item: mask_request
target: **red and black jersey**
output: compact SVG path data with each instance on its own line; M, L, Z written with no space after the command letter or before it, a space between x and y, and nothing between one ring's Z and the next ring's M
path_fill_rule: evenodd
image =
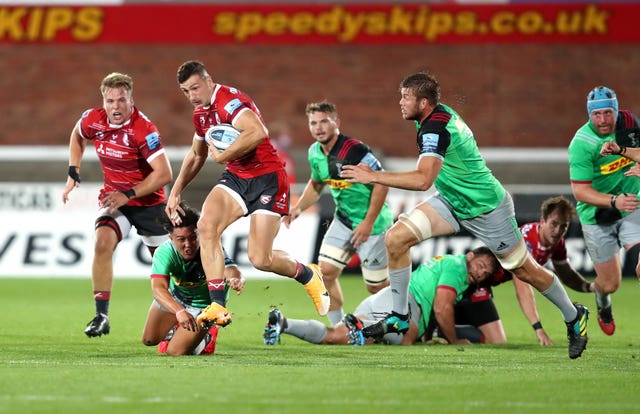
M122 191L130 189L147 177L153 170L150 164L156 157L165 153L158 130L154 124L134 106L130 119L122 125L110 124L106 112L103 108L96 108L85 111L78 123L78 130L82 138L92 141L101 164L104 180L104 186L101 190L99 198L103 198L105 192ZM130 200L127 205L132 206L150 206L165 202L167 198L163 187L151 194Z
M199 139L204 139L205 133L211 126L223 123L233 125L233 121L244 111L249 110L254 112L262 120L260 112L258 108L249 96L235 88L223 85L216 84L209 105L202 108L195 108L193 115L193 120L196 134ZM284 169L284 163L279 156L267 137L252 151L240 158L227 162L226 169L241 178L252 178Z

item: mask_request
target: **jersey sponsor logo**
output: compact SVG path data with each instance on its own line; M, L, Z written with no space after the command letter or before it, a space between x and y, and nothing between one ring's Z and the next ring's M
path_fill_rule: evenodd
M278 209L284 209L287 204L287 193L285 192L279 197L275 204Z
M323 181L333 189L338 189L340 190L344 189L349 188L354 184L345 180L329 179Z
M153 150L159 147L160 145L160 138L158 133L156 132L152 132L145 137L149 150Z
M421 136L421 140L420 151L422 153L435 153L437 149L439 140L439 135L432 133L426 133Z
M619 158L619 159L607 164L605 164L600 167L600 171L602 175L606 175L611 174L629 165L634 163L634 161L624 157Z
M369 166L372 170L377 171L381 170L382 169L381 164L377 158L371 153L367 153L362 159L360 162L365 164Z
M225 111L229 113L229 114L233 114L236 110L242 106L242 102L237 97L229 102L224 106Z
M272 197L273 196L267 195L261 195L260 198L260 202L264 205L268 204L271 201Z

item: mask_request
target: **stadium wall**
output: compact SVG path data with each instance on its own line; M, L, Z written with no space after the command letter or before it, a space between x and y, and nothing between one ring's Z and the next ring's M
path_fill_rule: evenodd
M586 121L585 102L587 92L597 84L606 84L618 92L621 107L633 109L640 105L640 90L630 86L640 83L640 54L636 53L640 36L631 17L640 13L639 4L536 4L487 6L444 4L428 6L388 4L335 6L330 4L267 4L254 5L201 4L188 7L162 4L115 6L0 6L0 88L5 99L0 100L0 145L66 145L70 129L86 108L100 105L99 82L110 71L128 72L135 79L135 103L158 125L167 146L188 146L193 133L190 118L192 108L179 91L175 76L177 67L185 60L198 59L207 64L215 81L239 87L255 99L269 126L285 123L290 127L294 148L302 152L309 142L304 109L307 102L328 99L338 105L344 133L365 139L380 154L392 157L414 157L413 125L400 117L397 86L403 77L418 70L431 70L441 81L443 101L456 108L471 126L481 147L565 148L576 129ZM323 28L321 18L328 16L366 18L357 37ZM280 29L275 18L282 15L315 18L316 25L311 33ZM220 26L220 14L234 12L237 19L257 16L262 24L252 36L243 25ZM473 16L478 22L464 27L464 16ZM505 17L511 17L511 24L494 23ZM406 21L416 22L410 28L402 23ZM424 27L420 33L416 27L421 21ZM414 20L397 20L412 15Z

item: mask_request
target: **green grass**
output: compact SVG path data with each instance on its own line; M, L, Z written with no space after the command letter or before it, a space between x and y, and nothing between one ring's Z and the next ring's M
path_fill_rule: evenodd
M261 334L270 305L278 305L287 317L314 318L311 303L300 286L292 281L248 280L245 292L229 302L235 321L220 333L215 356L169 358L141 344L140 337L151 297L148 280L116 280L111 303L111 335L88 339L82 330L94 313L89 280L1 279L0 284L0 413L195 413L199 412L234 413L386 413L391 412L566 413L640 412L640 325L638 318L639 282L628 278L614 296L614 308L618 329L615 335L607 338L599 329L592 313L589 345L582 358L573 361L567 357L565 330L559 311L537 294L542 323L556 344L552 347L541 348L519 308L511 285L496 288L496 300L504 322L510 344L502 346L430 346L396 347L375 345L362 348L312 345L286 335L279 346L269 347L262 345ZM348 308L352 309L365 294L360 277L342 277ZM595 308L593 296L570 292L571 297Z

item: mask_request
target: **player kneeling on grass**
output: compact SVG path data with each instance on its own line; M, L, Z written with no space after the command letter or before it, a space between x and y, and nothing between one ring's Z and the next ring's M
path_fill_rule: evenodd
M159 352L172 355L209 354L214 353L218 326L199 326L196 321L198 314L211 303L207 283L200 256L200 246L197 229L197 223L200 217L199 212L181 202L181 223L175 226L164 214L158 219L169 233L171 239L158 247L154 255L152 264L151 283L154 300L150 307L142 337L143 344L149 346L158 345ZM240 293L244 287L244 281L236 265L225 253L225 269L224 274L227 291L230 287Z
M346 314L342 322L332 327L327 327L317 320L297 320L284 317L278 309L273 309L269 314L269 318L263 336L265 345L274 345L278 343L281 333L289 334L312 343L323 344L345 344L362 345L376 341L391 344L410 345L422 339L426 332L432 318L435 318L448 342L452 344L471 344L469 340L457 338L454 320L454 307L470 284L482 282L500 269L497 259L487 247L481 246L463 255L447 255L435 257L422 264L412 272L409 288L410 328L404 334L393 332L386 333L382 338L377 338L367 329L387 316L392 307L392 295L391 288L387 287L363 300L352 314Z

